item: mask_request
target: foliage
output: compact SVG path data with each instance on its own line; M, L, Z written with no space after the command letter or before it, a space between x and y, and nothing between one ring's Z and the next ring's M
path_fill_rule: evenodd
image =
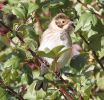
M103 100L104 90L104 50L104 0L81 0L83 1L77 0L20 0L0 0L0 100L40 100L66 100L64 99L71 100ZM63 12L76 22L76 26L75 24L75 29L71 36L73 44L76 43L80 44L83 50L79 56L75 56L71 59L70 63L66 64L61 70L61 76L57 76L59 75L54 73L54 68L48 71L44 77L40 76L40 69L38 59L41 60L41 57L47 57L56 59L65 51L61 51L64 46L59 46L50 50L46 50L46 52L38 51L40 37L43 31L47 28L50 21L58 12ZM39 84L43 81L42 85L42 89ZM39 81L38 85L35 84Z

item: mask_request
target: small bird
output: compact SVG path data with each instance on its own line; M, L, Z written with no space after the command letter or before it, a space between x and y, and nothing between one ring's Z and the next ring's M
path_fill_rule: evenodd
M47 47L50 51L51 50L56 47L61 45L65 46L61 49L63 50L68 49L58 58L57 62L54 67L55 69L53 71L58 73L60 72L60 68L64 66L69 60L71 57L72 42L70 36L70 34L73 28L73 23L64 13L60 13L56 15L52 20L48 27L43 33L41 37L40 45L38 49L40 51L45 51ZM44 90L46 90L48 85L48 83L44 80L38 80L36 85L35 88L37 90L39 90L41 88ZM47 73L48 69L45 65L44 68L42 65L41 67L40 76L41 76L45 77L43 76ZM53 63L54 59L46 57L42 58L49 64L50 67Z
M55 66L56 68L56 70L58 70L67 63L67 62L71 56L71 50L72 42L70 36L70 34L73 28L73 21L70 20L68 16L67 17L64 13L60 13L56 15L52 20L48 27L44 32L41 37L40 45L39 47L39 51L45 51L47 47L50 51L51 50L56 47L62 45L64 46L63 50L66 49L70 49L68 50L61 55L57 61L57 66ZM53 59L51 58L44 57L44 59L50 64L48 65L52 65Z

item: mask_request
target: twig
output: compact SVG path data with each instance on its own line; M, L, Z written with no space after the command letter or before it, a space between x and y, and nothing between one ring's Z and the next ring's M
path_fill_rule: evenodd
M32 55L32 56L37 58L37 60L38 58L40 63L44 63L48 65L48 63L46 63L46 61L41 58L33 51L29 48L27 49ZM25 43L25 41L19 36L17 30L15 36L16 34L17 38L22 42L20 43ZM13 32L13 30L2 22L0 21L1 24L5 27L9 29L9 31Z
M99 64L104 71L104 66L103 65L96 54L95 50L94 52L93 50L92 52L94 56L94 57Z
M1 20L0 23L10 31L13 32L13 30L2 22ZM16 31L16 34L15 34L22 43L24 43L24 41L17 33Z
M73 100L72 96L68 93L66 91L64 88L65 87L59 87L53 82L49 82L58 89L59 89L60 93L63 95L66 100Z
M41 31L42 33L44 30L41 24L39 16L36 12L35 15L35 17L37 24L38 22L39 28Z
M84 3L79 0L77 0L81 5L82 3L82 7L83 6L89 10L90 12L90 9L87 4ZM104 16L97 13L98 12L93 12L96 16L102 19L104 19Z
M61 80L64 84L68 84L68 81L64 80L61 75L56 73L56 74ZM72 87L68 86L67 89L68 87L70 91L71 90L74 95L78 95L77 93ZM78 100L84 100L84 99L81 95L80 93L79 97L81 98Z
M62 86L61 88L60 86L59 91L64 94L66 99L68 100L73 100L72 96L68 93L66 91ZM70 99L68 99L68 98L69 98Z
M61 81L65 84L68 84L68 81L64 80L60 74L56 73L57 77L59 77ZM74 95L76 95L76 91L69 86L68 85L69 90L71 90L72 91Z
M10 86L6 86L3 82L4 81L0 80L0 86L1 84L3 89L4 88L8 93L12 93L10 94L15 97L19 100L24 100L22 96L18 93L13 90Z
M48 67L49 66L47 62L48 61L46 61L40 57L33 51L29 48L27 49L31 54L31 55L37 59L39 63L43 65ZM61 87L60 90L60 91L64 96L66 99L68 95L68 98L70 98L70 100L72 100L72 99L71 95L67 93L65 89ZM25 43L23 39L19 36L17 31L16 30L17 34L16 35L21 42L21 43ZM7 28L12 32L14 31L11 29L3 23L1 24L3 25ZM66 84L69 84L63 79L60 75L60 79ZM75 95L75 90L74 92L72 88L68 88L71 90L72 90L72 91ZM22 100L22 99L21 98L21 100ZM68 100L68 99L67 98L67 100Z
M94 57L97 62L101 67L104 71L104 66L103 65L96 54L96 52L92 50L92 54L93 52ZM79 35L85 43L89 46L89 42L85 39L81 33Z

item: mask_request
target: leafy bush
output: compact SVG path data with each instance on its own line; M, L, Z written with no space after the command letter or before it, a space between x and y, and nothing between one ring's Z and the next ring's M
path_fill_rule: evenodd
M104 0L83 0L83 2L79 0L22 0L2 0L0 3L0 100L40 100L98 100L103 100L104 90L104 50ZM46 72L48 73L43 77L40 76L40 64L39 59L42 63L41 57L45 56L47 57L51 57L55 59L56 56L60 56L60 50L64 47L60 46L55 48L47 53L43 52L38 52L39 41L40 37L43 32L48 26L52 18L59 12L63 12L76 22L76 26L75 24L75 29L71 36L73 43L79 43L83 49L80 55L75 56L71 59L70 63L66 64L61 70L61 77L53 71ZM42 81L42 89L40 84ZM54 71L54 66L53 69Z

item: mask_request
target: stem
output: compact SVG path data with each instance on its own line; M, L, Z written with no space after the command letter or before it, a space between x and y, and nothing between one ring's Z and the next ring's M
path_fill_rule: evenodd
M66 91L64 88L65 87L59 87L53 82L49 82L58 89L59 89L60 93L63 95L66 100L73 100L72 96L68 93Z
M86 8L90 11L90 9L87 5L87 4L84 3L79 0L77 0L81 5L82 3L82 6ZM97 13L98 12L93 12L96 16L102 19L104 19L104 16Z
M73 100L72 96L66 92L66 90L62 87L61 86L59 91L64 94L67 100Z
M22 96L18 93L13 90L10 86L6 86L1 79L0 82L1 87L5 89L6 91L19 100L24 100Z
M38 22L39 28L41 31L42 33L44 31L43 27L42 27L40 19L38 14L36 12L35 15L36 22Z
M104 70L104 66L103 65L96 54L96 52L92 50L91 50L97 63L98 63L103 70ZM84 37L81 33L79 35L85 43L89 46L89 43Z

